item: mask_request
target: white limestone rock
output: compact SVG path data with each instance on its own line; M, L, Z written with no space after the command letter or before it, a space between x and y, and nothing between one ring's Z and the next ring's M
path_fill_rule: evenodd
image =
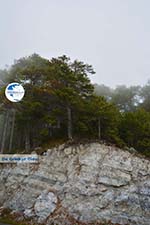
M45 221L52 212L56 209L57 203L57 199L56 195L52 192L50 192L44 191L37 199L34 206L34 211L36 215L38 218L38 222L40 222L40 223Z
M131 224L149 225L150 217L150 165L149 160L134 155L129 152L114 147L96 143L74 146L62 145L57 148L54 148L47 151L48 154L40 158L40 163L36 165L24 165L20 164L16 165L0 165L0 207L4 207L23 213L26 218L31 218L38 222L55 221L53 215L57 212L58 198L59 200L59 210L64 209L68 212L62 215L68 215L85 224L108 220L122 225ZM60 224L65 224L65 217L60 218ZM53 222L45 222L49 225Z

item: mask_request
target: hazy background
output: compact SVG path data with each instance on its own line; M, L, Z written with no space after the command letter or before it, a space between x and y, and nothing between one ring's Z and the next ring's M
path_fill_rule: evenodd
M93 65L96 72L91 79L93 82L102 83L114 87L118 84L134 85L139 84L145 84L150 77L150 1L148 0L71 0L0 0L0 68L5 68L6 64L11 65L15 59L29 55L35 52L46 58L56 57L65 54L73 59L78 59Z

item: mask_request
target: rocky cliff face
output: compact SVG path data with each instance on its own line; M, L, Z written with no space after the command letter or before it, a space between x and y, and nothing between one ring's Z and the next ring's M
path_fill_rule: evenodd
M138 157L114 147L102 145L98 143L66 147L63 145L53 149L49 149L46 155L40 157L40 163L37 165L25 164L11 165L0 165L0 206L11 209L14 212L18 212L26 218L40 223L49 224L63 224L67 225L80 223L87 224L95 224L101 221L110 221L115 224L129 224L150 225L150 165L148 160Z

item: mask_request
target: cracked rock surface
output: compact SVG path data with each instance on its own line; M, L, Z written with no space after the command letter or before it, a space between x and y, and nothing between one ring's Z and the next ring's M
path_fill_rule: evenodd
M91 223L95 223L98 221L110 221L115 224L129 224L150 225L150 167L149 160L139 157L115 147L103 145L98 143L85 144L87 145L69 146L62 145L57 148L49 149L45 156L40 156L40 161L38 165L24 164L10 164L0 165L0 207L8 208L14 211L22 213L25 218L31 219L40 223L48 224L75 224L75 220L86 224Z

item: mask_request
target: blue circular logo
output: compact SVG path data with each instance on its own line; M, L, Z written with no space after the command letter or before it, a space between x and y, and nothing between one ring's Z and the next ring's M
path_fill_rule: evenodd
M17 102L21 101L24 96L25 92L25 91L22 85L18 83L11 83L9 84L8 84L5 90L5 94L7 99L12 102Z

